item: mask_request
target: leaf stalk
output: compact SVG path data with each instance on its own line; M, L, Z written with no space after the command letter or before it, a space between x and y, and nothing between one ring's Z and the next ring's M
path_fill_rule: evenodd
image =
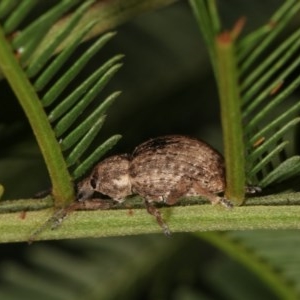
M224 151L226 166L226 181L227 185L226 190L226 197L231 200L237 205L241 205L244 201L245 181L245 163L244 146L242 126L241 103L238 80L238 74L234 40L229 32L224 32L217 36L216 40L217 76L218 86L220 101L222 127L223 131Z

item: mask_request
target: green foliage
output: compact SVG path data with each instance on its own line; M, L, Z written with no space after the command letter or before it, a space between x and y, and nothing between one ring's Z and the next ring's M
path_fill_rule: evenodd
M115 34L108 33L94 41L88 50L84 52L76 62L66 70L65 64L95 24L94 20L87 24L79 30L73 31L84 14L94 1L87 1L76 8L68 22L52 36L52 40L44 50L35 54L35 50L40 46L47 33L58 19L76 5L79 1L69 1L65 0L55 5L16 34L12 34L20 25L26 14L30 12L36 2L32 1L23 2L9 9L5 5L1 14L6 15L3 21L2 52L2 66L3 70L20 101L35 133L41 149L50 174L56 206L63 206L74 199L72 181L70 177L74 180L83 174L111 147L116 143L120 136L116 135L109 139L80 163L89 147L101 128L104 121L104 113L120 93L115 93L108 97L103 102L94 112L88 114L85 121L78 125L74 125L83 112L96 100L98 95L121 66L118 62L122 56L116 56L108 61L91 74L75 91L68 94L62 99L61 95L78 74L93 57ZM54 58L52 58L57 48L68 36L72 36L68 46ZM19 63L25 66L22 70L13 56L13 52L9 52L9 45L19 54ZM18 83L14 75L5 71L10 68L15 69L16 73L20 74ZM47 116L42 109L52 106ZM73 175L68 168L77 164ZM11 35L12 39L5 39L4 35ZM35 81L32 85L28 80ZM43 95L40 99L38 93ZM60 149L68 152L62 153ZM53 79L58 75L59 79Z
M273 47L275 41L280 37L280 33L285 29L300 9L299 1L286 1L271 18L267 24L251 33L237 40L235 30L239 33L241 25L237 24L235 29L227 33L230 39L226 43L231 44L233 54L231 67L227 63L220 72L217 66L222 65L226 56L215 55L220 51L220 41L224 40L221 31L215 1L192 0L191 4L209 50L219 88L221 104L222 125L224 134L224 144L227 174L228 194L235 198L241 198L239 193L243 186L245 181L236 179L246 177L248 183L265 187L288 179L300 173L299 156L290 157L286 155L290 137L286 135L293 130L300 120L297 116L300 108L299 102L286 104L284 114L278 108L282 103L287 101L291 94L300 85L300 77L296 77L290 82L289 77L294 70L299 67L300 59L292 59L300 49L299 29L285 36L279 47ZM238 74L236 80L227 81L225 85L221 83L232 73L235 67ZM241 100L231 103L237 94L232 91L237 91ZM242 124L238 115L242 114ZM240 143L242 135L244 142ZM244 168L244 161L246 161L246 168ZM238 131L243 127L243 132Z
M299 158L297 156L291 157L284 155L288 146L289 138L286 132L294 130L295 126L299 123L300 119L296 116L300 108L298 100L296 103L291 102L286 105L284 114L278 109L282 103L287 101L291 94L300 85L300 77L295 77L291 82L288 77L300 65L300 60L291 58L300 50L300 45L298 37L299 29L285 37L278 48L272 49L272 43L279 35L292 19L300 10L300 4L296 1L286 1L269 22L270 31L265 33L254 39L241 41L242 46L237 45L240 63L241 75L243 79L241 86L241 92L243 96L243 117L246 125L244 131L247 138L247 146L248 180L255 184L260 184L262 187L291 178L300 172ZM247 56L247 59L243 59L249 49L256 49L252 53ZM261 145L254 146L257 140L263 140ZM288 167L293 163L293 168ZM261 32L264 30L260 29L257 31ZM257 63L263 60L262 64Z

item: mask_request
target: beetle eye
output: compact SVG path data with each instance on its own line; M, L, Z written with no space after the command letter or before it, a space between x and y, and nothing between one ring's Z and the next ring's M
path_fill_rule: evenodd
M97 179L93 178L90 180L90 184L94 190L96 187L96 180Z

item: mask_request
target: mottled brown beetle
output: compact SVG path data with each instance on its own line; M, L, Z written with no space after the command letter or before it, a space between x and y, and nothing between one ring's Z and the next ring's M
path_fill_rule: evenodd
M108 196L117 203L123 202L127 196L137 194L143 197L148 212L156 217L157 221L166 234L170 234L168 227L163 220L158 209L154 205L155 202L161 202L171 205L175 204L182 196L203 196L209 200L214 204L220 203L226 207L231 207L232 205L229 200L219 195L225 191L225 178L224 161L222 155L205 143L197 139L179 135L170 135L151 139L138 146L131 155L126 154L111 156L96 165L89 176L80 182L77 187L77 200L82 201L93 198L94 191Z

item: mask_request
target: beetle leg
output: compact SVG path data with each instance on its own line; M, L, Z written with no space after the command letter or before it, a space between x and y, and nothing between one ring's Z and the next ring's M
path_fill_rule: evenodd
M147 200L145 200L145 202L146 208L148 213L152 215L156 218L157 222L163 230L163 231L166 236L170 236L171 234L171 233L168 226L164 221L159 210L151 203Z
M197 195L202 196L209 200L212 204L220 204L227 208L232 208L233 206L233 205L230 200L226 199L225 197L221 197L213 193L202 187L200 183L195 180L192 179L192 188L195 192Z
M180 198L183 196L187 196L194 195L202 196L209 200L212 204L220 204L226 207L226 208L230 208L233 206L231 202L227 199L225 197L221 197L213 193L202 187L200 183L197 181L193 179L186 176L183 176L177 185L175 189L173 189L165 200L165 202L169 205L174 205L178 200Z
M52 216L53 223L52 224L51 229L54 229L59 226L62 222L67 216L68 215L74 211L79 210L104 210L111 209L116 204L112 201L99 199L94 198L96 199L91 199L83 201L77 201L72 203L68 206L67 207L60 210Z
M180 198L187 194L187 193L190 189L192 186L192 182L190 178L183 176L185 177L182 177L176 186L177 187L173 189L166 198L165 201L166 204L170 205L174 205L179 199Z
M28 241L29 244L33 242L38 235L45 230L50 227L52 230L58 227L68 215L74 211L79 210L104 210L109 209L115 206L116 202L115 204L113 201L104 200L100 199L89 199L91 200L80 201L82 202L78 201L72 203L68 206L60 209L55 212L44 224L31 234Z

